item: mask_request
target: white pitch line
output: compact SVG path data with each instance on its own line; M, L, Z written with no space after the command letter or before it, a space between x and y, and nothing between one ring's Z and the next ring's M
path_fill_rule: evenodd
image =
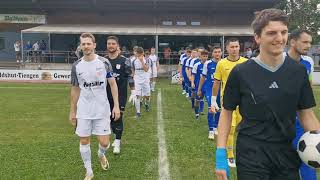
M165 139L164 124L163 120L162 107L161 93L161 89L158 89L157 100L157 122L158 122L157 126L158 134L158 143L159 155L158 159L159 171L159 180L170 180L169 163L168 164L167 151Z

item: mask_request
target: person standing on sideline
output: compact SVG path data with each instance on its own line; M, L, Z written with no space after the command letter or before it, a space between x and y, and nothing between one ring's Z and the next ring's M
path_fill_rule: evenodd
M75 128L75 132L80 138L80 152L86 171L85 180L91 180L94 176L92 168L91 159L90 136L92 134L96 135L99 142L98 155L102 169L106 171L109 167L108 161L105 155L106 151L110 145L109 141L109 137L111 133L110 126L110 115L116 120L120 118L120 113L118 99L118 90L116 82L112 74L112 68L110 62L106 59L95 54L96 45L94 36L90 33L83 33L80 37L80 45L84 54L84 56L72 65L71 76L71 84L72 84L70 97L70 110L69 119L71 123ZM114 107L111 113L106 89L107 81L110 86L112 95L113 97Z
M20 41L16 41L14 44L14 47L16 55L16 61L18 64L21 60L22 63L21 56L21 45Z
M114 147L113 152L115 154L119 154L120 152L120 148L121 140L123 132L123 113L124 113L127 100L128 79L131 74L132 74L131 67L131 63L129 59L120 54L121 51L116 51L119 47L119 41L117 37L115 36L110 36L108 37L107 38L107 54L106 58L110 61L113 71L113 76L116 80L118 88L119 102L120 109L121 113L120 114L120 118L117 120L111 117L111 128L116 137L112 145ZM111 89L108 85L107 88L107 93L111 110L114 106L114 104L113 99L111 95Z

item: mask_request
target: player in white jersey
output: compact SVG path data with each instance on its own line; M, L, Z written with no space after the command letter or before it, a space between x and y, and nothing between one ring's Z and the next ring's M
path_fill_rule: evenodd
M129 97L128 102L130 102L134 105L136 100L136 96L134 84L133 74L129 77L129 84L131 91L131 93ZM131 63L131 68L132 66L132 62L137 58L136 55L136 51L137 47L136 45L133 49L133 55L129 58ZM133 72L133 70L131 71Z
M150 52L149 51L145 51L145 58L146 62L149 66L148 73L149 73L150 85L150 91L152 87L151 85L152 75L152 70L153 64L151 59L150 58Z
M146 111L149 111L150 95L150 75L148 71L149 69L149 65L146 60L144 56L144 51L142 47L138 47L136 51L136 55L137 57L132 63L133 72L134 76L135 88L136 96L136 100L135 104L136 108L136 117L139 118L141 117L140 105L141 97L142 97L146 100L145 105Z
M80 138L80 153L86 169L86 175L85 180L89 180L93 178L93 172L91 162L91 157L90 138L91 134L97 135L98 140L99 142L98 155L102 169L106 170L110 167L107 158L105 157L105 153L109 146L109 135L111 134L110 123L110 114L117 120L120 116L117 85L115 80L112 76L112 68L110 62L94 53L96 45L94 36L89 33L83 33L80 37L81 46L84 56L73 64L71 72L71 85L72 83L71 92L70 111L69 118L71 123L76 129L76 133ZM115 104L111 113L106 90L107 82L110 84L112 96Z
M151 65L151 79L150 77L151 85L150 83L151 87L151 91L155 91L156 77L157 79L159 69L160 67L159 63L159 59L157 55L155 54L156 52L155 48L153 46L150 51L151 51L151 53L149 57L150 58L152 62L151 63L152 67Z

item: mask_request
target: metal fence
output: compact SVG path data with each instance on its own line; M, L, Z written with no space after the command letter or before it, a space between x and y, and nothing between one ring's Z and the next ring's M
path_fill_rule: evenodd
M72 63L78 59L74 51L24 51L24 56L23 63ZM174 51L169 53L167 52L158 52L158 55L160 64L173 65L178 64L179 62L180 55L178 52ZM313 58L315 66L316 67L320 67L320 45L313 45L308 54L309 56ZM103 56L107 55L105 51L97 51L96 53L102 56ZM129 54L124 54L126 57L130 57L133 53Z
M23 63L72 63L77 60L79 59L76 55L74 51L24 51L24 58L22 62ZM177 52L173 52L169 54L169 55L159 51L158 55L160 64L165 64L169 65L174 64L178 64L180 56ZM105 56L107 52L103 51L97 51L96 53L101 56ZM128 54L125 54L126 57L131 57L132 53Z

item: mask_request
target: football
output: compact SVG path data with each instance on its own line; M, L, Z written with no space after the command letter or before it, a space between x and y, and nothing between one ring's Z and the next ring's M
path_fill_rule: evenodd
M298 153L302 161L309 166L315 169L320 169L320 130L316 131L309 131L304 133L301 137L298 143L297 148Z

